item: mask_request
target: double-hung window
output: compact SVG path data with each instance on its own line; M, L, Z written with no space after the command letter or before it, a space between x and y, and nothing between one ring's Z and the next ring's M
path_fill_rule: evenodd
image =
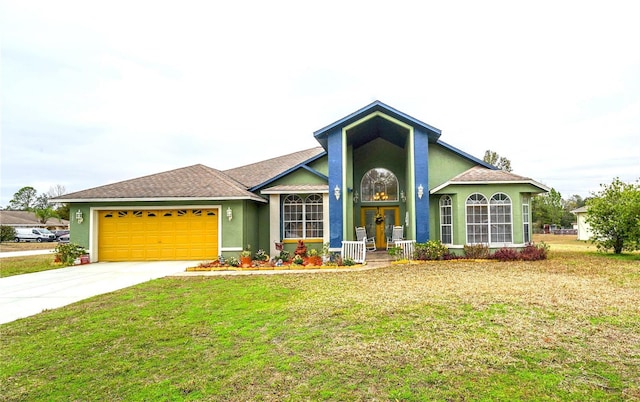
M283 233L285 239L296 239L319 238L323 238L323 202L322 195L318 194L311 194L305 197L297 195L289 195L284 198L283 203Z
M453 238L452 234L453 229L452 212L452 200L450 196L446 195L440 199L440 239L443 244L453 244Z
M494 194L489 201L483 194L475 193L467 197L466 206L467 243L471 244L482 243L512 243L513 239L512 230L512 208L511 200L506 194L500 193Z

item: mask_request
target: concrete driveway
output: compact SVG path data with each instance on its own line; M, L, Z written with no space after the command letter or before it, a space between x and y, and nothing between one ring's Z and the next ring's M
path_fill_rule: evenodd
M107 293L151 280L182 272L189 266L194 266L198 262L190 261L167 261L163 262L110 262L88 264L8 277L0 279L0 324L37 314L46 309L52 309L60 307L97 295Z

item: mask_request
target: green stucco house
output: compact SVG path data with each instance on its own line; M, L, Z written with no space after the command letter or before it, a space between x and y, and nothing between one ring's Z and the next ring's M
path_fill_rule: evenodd
M440 240L454 252L467 244L485 243L492 248L521 247L531 241L531 196L550 190L546 186L532 179L500 170L442 141L440 130L377 101L315 132L318 147L223 171L202 165L191 166L85 190L59 197L54 201L71 203L71 241L87 247L92 261L177 260L213 260L220 255L235 256L249 246L253 252L263 249L273 256L281 246L292 251L302 239L308 248L320 249L328 242L332 250L339 250L343 240L355 240L355 227L365 226L368 237L375 237L376 247L384 249L393 226L402 226L405 239L423 242L432 239Z

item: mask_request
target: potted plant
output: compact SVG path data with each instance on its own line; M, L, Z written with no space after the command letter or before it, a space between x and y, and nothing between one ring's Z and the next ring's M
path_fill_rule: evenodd
M322 264L322 258L319 254L318 250L314 249L310 249L308 253L309 259L309 264L315 266L321 266Z
M251 258L251 252L249 248L247 248L240 253L240 262L241 266L246 268L251 266L252 259Z

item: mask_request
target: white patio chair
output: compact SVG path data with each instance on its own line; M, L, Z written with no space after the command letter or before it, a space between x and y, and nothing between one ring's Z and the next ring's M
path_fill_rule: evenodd
M396 241L400 241L404 240L403 235L403 226L393 226L392 230L392 234L391 237L387 237L387 242L386 246L387 250L392 247L396 247Z
M366 249L369 251L376 251L375 237L367 237L366 231L366 227L356 227L356 235L357 241L364 241Z

